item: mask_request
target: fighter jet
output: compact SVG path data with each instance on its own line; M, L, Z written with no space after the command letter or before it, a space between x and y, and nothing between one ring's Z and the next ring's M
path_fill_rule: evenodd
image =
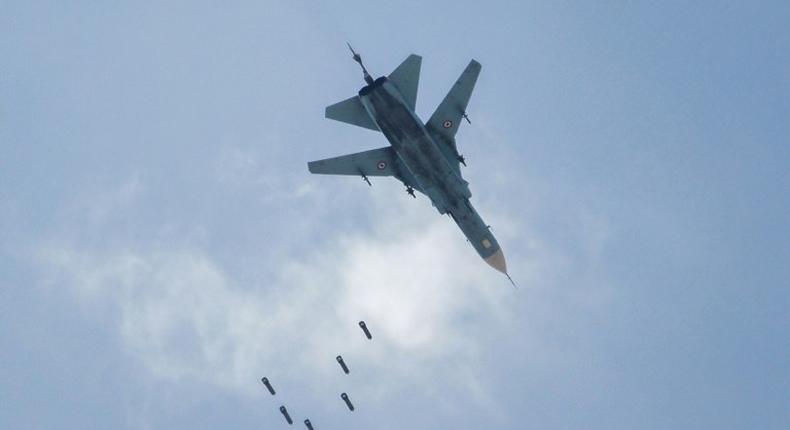
M480 62L471 61L428 121L424 123L415 112L415 107L422 57L413 54L408 57L389 75L373 79L363 64L361 57L349 45L353 58L361 67L366 85L360 89L357 95L327 107L325 117L383 133L390 146L307 163L309 171L314 174L357 175L370 185L369 176L392 176L403 183L409 196L416 197L415 191L425 194L440 214L448 214L456 223L480 256L492 267L508 276L505 257L489 226L484 222L469 200L471 196L468 182L462 176L460 164L466 165L464 157L457 150L455 136L462 120L470 121L465 110L481 69Z

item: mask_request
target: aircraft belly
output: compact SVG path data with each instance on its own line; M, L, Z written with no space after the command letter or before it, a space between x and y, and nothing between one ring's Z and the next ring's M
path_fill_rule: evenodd
M500 251L500 246L488 227L468 200L464 200L463 204L458 206L450 211L453 218L466 237L481 257L485 259Z
M433 141L420 120L396 97L391 94L385 86L365 95L363 101L382 132L391 144L401 160L440 213L445 213L462 198L465 185L456 176L444 156Z

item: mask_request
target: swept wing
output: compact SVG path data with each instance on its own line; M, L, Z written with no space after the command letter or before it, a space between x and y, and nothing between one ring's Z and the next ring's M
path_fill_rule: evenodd
M455 141L455 135L466 112L466 108L482 67L479 62L472 59L426 124L426 129L434 138L443 153L456 171L460 173L458 154Z
M307 167L311 173L318 174L366 176L392 176L398 179L406 185L420 191L421 189L408 170L403 167L391 146L346 155L309 162Z

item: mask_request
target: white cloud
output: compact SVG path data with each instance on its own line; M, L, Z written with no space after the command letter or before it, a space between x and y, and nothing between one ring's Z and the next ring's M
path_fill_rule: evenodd
M193 246L152 246L148 249L115 249L99 252L82 248L76 242L51 242L39 248L38 256L53 283L67 285L88 302L117 309L117 329L126 349L158 378L175 381L187 378L240 393L260 389L254 381L268 370L275 370L316 383L337 370L333 358L340 350L378 370L383 379L393 382L370 389L382 396L381 386L397 387L427 376L425 372L450 371L438 364L449 358L469 367L479 353L480 332L474 326L491 314L501 318L508 313L507 298L514 293L504 280L488 268L464 242L450 221L437 218L425 225L424 214L405 207L381 220L374 234L359 232L323 246L301 260L282 268L276 279L261 279L259 285L241 285L204 251ZM356 322L364 318L373 330L378 348L367 348Z
M419 387L442 407L451 410L455 403L446 393L466 391L482 407L497 413L490 389L478 382L489 333L508 329L520 305L518 297L546 301L545 295L529 293L560 271L567 256L538 237L516 247L513 234L526 237L524 222L492 214L506 249L521 248L509 256L522 290L515 292L503 277L483 263L448 217L439 217L425 200L396 199L386 187L374 194L372 211L377 219L372 231L338 232L300 258L265 273L275 273L268 278L235 277L212 254L203 241L168 242L136 240L132 246L110 240L111 248L98 250L79 241L79 234L41 244L35 254L50 284L68 286L91 307L115 325L125 351L144 366L155 379L176 385L186 380L241 394L259 394L258 377L276 374L281 384L302 386L319 396L329 395L329 382L339 372L333 356L341 353L376 377L376 383L357 387L357 392L369 399L383 399ZM605 237L580 235L584 252L598 253ZM372 344L364 340L356 322L365 319L376 337ZM519 343L538 345L540 334L529 330L520 333ZM539 318L550 318L553 313L538 302L528 307ZM567 295L577 294L582 302L589 302L599 291L570 290ZM117 191L122 196L142 186L137 178ZM130 205L130 198L104 199L109 206ZM113 213L112 206L101 212Z
M100 224L107 223L113 212L130 208L135 204L138 197L144 190L143 182L139 173L134 173L115 188L96 188L88 192L83 193L76 199L72 205L67 206L65 215L92 224Z
M218 183L227 189L243 190L254 194L265 201L270 202L303 197L313 192L313 186L303 181L306 176L306 165L299 171L301 180L295 182L293 173L281 165L281 161L270 154L261 157L262 148L276 147L279 140L274 134L266 137L268 144L264 146L259 145L248 147L228 144L221 147L215 157L213 170L214 178Z

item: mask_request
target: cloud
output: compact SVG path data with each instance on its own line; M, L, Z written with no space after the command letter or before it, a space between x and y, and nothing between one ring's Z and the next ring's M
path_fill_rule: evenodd
M259 389L255 381L266 371L279 371L286 378L321 390L321 382L337 371L333 358L340 350L380 375L385 382L370 387L370 396L388 396L385 386L394 391L436 373L467 372L480 354L481 326L509 318L508 298L513 294L507 283L481 261L448 220L434 216L426 223L424 210L393 206L388 202L373 232L340 233L303 257L284 266L270 279L237 281L206 250L193 244L158 243L132 248L91 249L74 240L51 240L39 246L36 255L51 285L65 285L92 306L112 309L112 321L126 351L145 366L155 378L175 382L187 379L239 393L253 393ZM356 321L366 320L373 331L378 348L366 347ZM457 366L444 366L450 357Z
M370 401L387 402L415 389L450 415L459 405L457 394L493 415L501 414L494 400L496 388L483 385L491 333L510 332L530 353L530 360L551 361L554 353L538 354L547 341L540 328L552 324L559 309L570 300L582 307L600 307L602 290L573 286L564 291L548 291L568 277L562 274L568 267L594 263L606 239L605 222L580 207L570 210L583 220L578 231L568 232L579 249L573 254L552 243L549 235L534 230L527 219L514 219L497 212L485 214L495 227L522 290L513 291L506 279L483 263L449 218L438 216L424 199L394 198L395 188L383 183L366 203L373 223L361 222L357 230L326 225L331 231L309 247L299 246L292 258L266 259L272 249L288 249L289 234L273 231L258 255L216 254L215 241L174 235L156 236L162 226L152 225L147 237L114 233L119 220L122 228L128 212L145 203L145 185L137 174L114 190L101 191L102 199L79 198L98 214L87 228L76 224L71 216L61 230L70 232L41 241L33 254L48 285L65 286L114 329L126 354L145 368L148 376L176 387L188 382L245 396L260 395L258 377L274 376L281 386L300 387L300 392L324 399L338 394L329 391L339 371L333 357L340 353L373 383L354 386L354 392ZM375 337L373 344L364 340L356 322L366 320ZM81 240L85 228L103 231L103 242ZM238 261L252 262L268 269L237 272ZM530 314L530 327L512 328L519 315ZM253 169L236 179L240 187L248 183ZM272 201L275 205L294 198L287 192ZM288 220L267 227L287 229ZM241 157L240 165L249 165L249 159Z
M306 176L306 164L301 164L298 173L284 168L280 159L276 158L276 154L262 155L263 147L267 149L278 146L279 138L275 135L266 136L267 145L262 146L227 144L220 147L213 163L213 179L225 190L232 190L253 193L267 202L271 202L303 197L311 193L314 189L308 184L303 181Z
M143 182L139 173L134 173L117 187L113 188L103 188L99 187L94 189L89 192L82 193L73 203L65 208L67 215L95 225L107 223L114 212L121 210L127 209L135 205L138 197L144 190Z

